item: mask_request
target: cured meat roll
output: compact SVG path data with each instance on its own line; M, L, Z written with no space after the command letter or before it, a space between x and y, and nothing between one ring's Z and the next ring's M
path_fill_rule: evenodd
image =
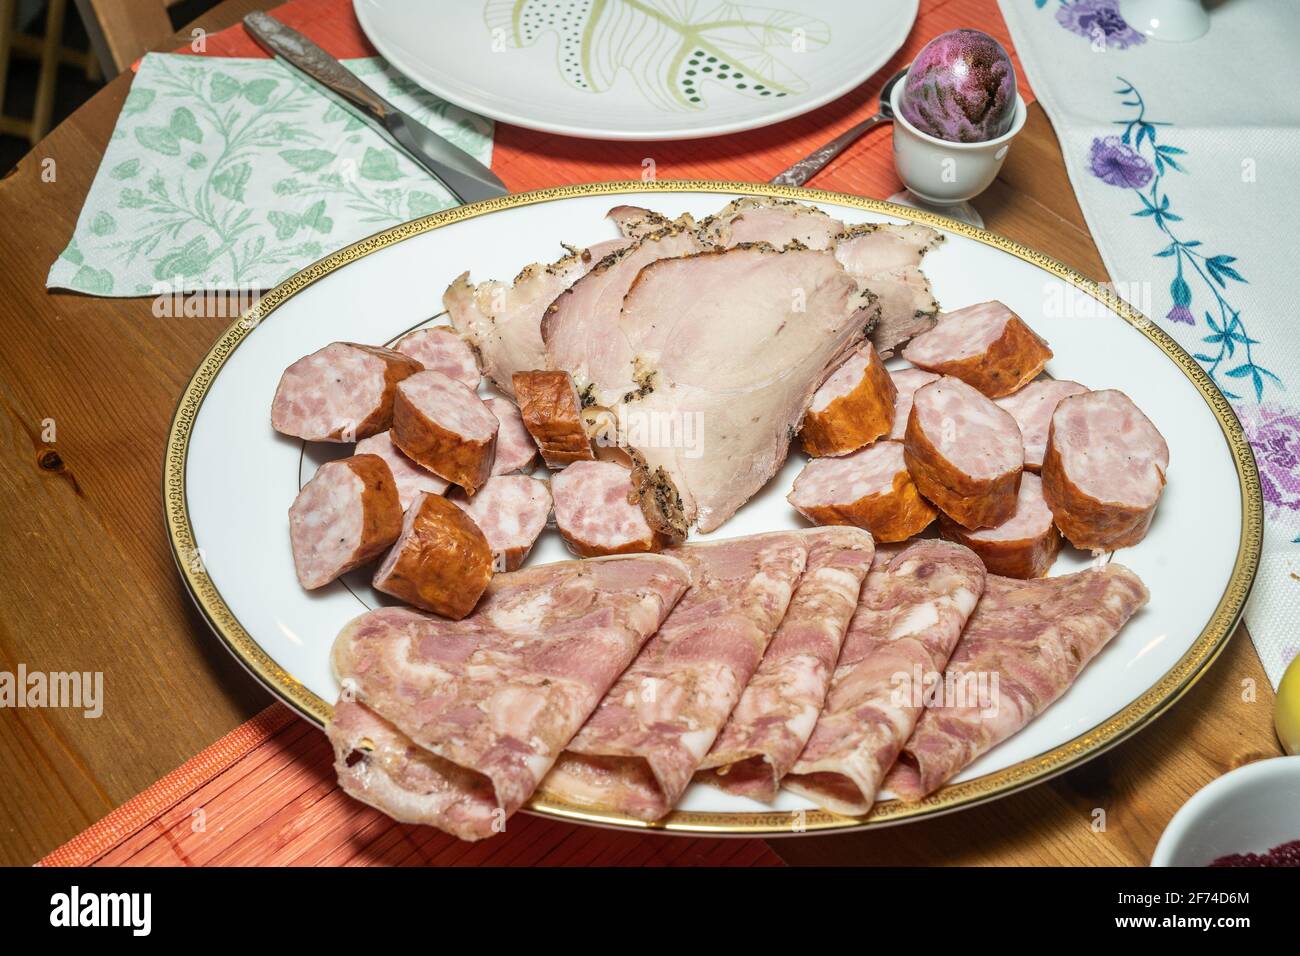
M1020 432L1013 417L968 384L947 376L916 391L905 434L904 449L906 463L920 493L956 522L970 529L996 526L1007 520L1015 511L1024 455Z
M1015 511L1009 519L997 527L972 531L963 528L945 515L940 518L940 529L942 536L970 548L981 558L990 573L1021 579L1041 577L1048 572L1062 547L1062 538L1054 523L1053 516L1043 497L1041 478L1027 472L1022 478Z
M963 380L991 398L996 398L1011 394L1038 375L1053 354L1045 341L1035 333L1014 313L1000 302L992 301L967 307L941 316L936 328L912 339L903 351L903 357L918 367Z
M937 511L920 496L905 463L903 446L897 442L878 442L842 458L824 458L811 460L799 474L787 499L801 514L820 525L854 525L869 530L878 541L885 543L902 541L921 531L935 519Z
M400 451L392 441L391 430L358 441L354 453L376 455L384 460L390 470L403 513L419 493L442 494L450 487L448 482L417 464Z
M453 494L449 499L472 518L484 535L493 554L494 571L513 571L520 567L540 534L546 526L551 510L551 493L545 481L523 475L503 475L491 477L473 498L466 498L460 493Z
M551 489L554 497L556 526L571 551L582 557L662 550L667 541L651 528L638 501L638 495L629 469L611 461L574 462L552 478Z
M939 379L940 375L920 369L908 368L890 373L896 389L893 424L887 437L891 440L903 441L907 423L912 406L913 396L917 389Z
M401 528L402 513L397 490L388 467L382 458L371 454L361 454L321 465L312 479L303 486L289 510L290 537L297 575L303 587L313 589L323 586L349 571L377 557L396 539Z
M406 511L400 527L400 534L375 574L373 587L417 607L454 619L463 618L472 611L492 577L494 561L491 548L484 534L472 518L445 497L421 493Z
M497 397L487 398L485 403L499 421L495 454L491 470L491 475L503 475L521 471L530 468L537 458L538 449L524 424L518 408L508 399Z
M394 405L392 437L399 449L419 464L472 495L490 476L495 454L500 421L475 393L462 384L437 371L422 371L399 384Z
M346 792L399 820L432 826L470 841L504 830L509 817L527 800L563 748L690 584L690 573L680 561L656 554L548 564L497 576L473 616L459 622L444 621L406 608L383 608L364 614L345 627L334 643L331 662L345 691L326 730L334 745L339 782Z
M394 350L415 359L426 370L437 371L465 385L472 390L477 390L481 381L481 374L472 348L451 329L440 327L418 329L404 336L393 345Z
M1080 672L1148 599L1148 591L1134 572L1114 563L1073 574L1022 582L989 574L984 594L946 668L944 686L958 688L948 706L926 709L884 785L905 800L916 801L937 789L982 754L1020 730L1070 688Z
M568 803L612 809L647 821L660 819L674 807L737 702L784 615L807 558L807 533L780 532L675 548L670 551L691 569L693 586L630 667L615 684L557 762L542 789Z
M926 540L907 547L883 569L870 572L840 652L823 709L807 744L783 785L837 814L860 815L869 812L882 781L922 713L926 687L944 667L985 587L985 568L970 550L948 542Z
M1052 417L1042 470L1044 496L1062 533L1075 547L1103 552L1137 544L1146 535L1164 487L1169 461L1169 449L1161 433L1123 392L1105 389L1060 400Z
M996 400L996 404L1013 415L1021 431L1025 454L1025 469L1036 472L1041 469L1051 420L1056 407L1063 398L1087 392L1088 388L1076 382L1043 378L1032 382L1013 394Z
M779 783L800 756L817 720L847 627L857 605L860 589L873 559L874 545L870 534L851 528L828 528L808 535L809 550L805 569L780 626L713 747L701 765L700 779L729 792L769 802L776 797Z
M294 363L282 374L272 403L271 424L277 432L311 441L351 442L387 430L392 424L395 390L398 383L421 370L420 364L413 359L389 349L336 341Z
M545 464L551 469L559 469L572 462L594 460L594 455L581 413L581 404L571 376L565 371L530 370L515 373L513 378L514 390L524 424L540 449Z
M804 450L812 457L840 455L855 451L889 432L892 425L896 388L873 346L866 344L852 353L815 393L803 420L801 436Z

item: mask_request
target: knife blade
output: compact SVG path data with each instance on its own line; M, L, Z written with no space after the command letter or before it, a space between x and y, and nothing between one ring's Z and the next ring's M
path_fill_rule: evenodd
M254 12L244 18L244 26L258 44L345 100L379 123L398 146L431 173L463 204L508 194L509 190L492 171L474 158L398 109L344 67L341 63L303 35L263 12Z

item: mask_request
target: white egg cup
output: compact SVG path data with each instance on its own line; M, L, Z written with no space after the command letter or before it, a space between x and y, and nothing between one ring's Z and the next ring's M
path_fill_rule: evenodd
M893 152L896 169L908 191L889 198L895 202L937 212L983 228L983 219L968 201L987 189L997 175L1009 150L1011 141L1023 128L1027 115L1026 106L1017 92L1011 128L1002 136L983 142L962 143L943 140L920 131L903 116L900 108L904 83L899 82L891 90L890 103L894 113L893 132Z

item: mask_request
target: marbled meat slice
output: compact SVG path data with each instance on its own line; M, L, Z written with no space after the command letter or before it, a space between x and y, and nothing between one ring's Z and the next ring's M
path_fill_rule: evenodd
M563 748L690 585L690 572L681 561L655 554L553 563L497 576L474 615L451 623L406 608L384 608L366 613L348 624L333 644L332 661L344 695L327 730L334 744L340 784L346 792L404 822L433 825L466 840L476 840L504 830L507 818L526 802Z
M737 702L784 615L806 560L809 537L799 532L780 532L679 547L666 552L683 560L692 570L693 586L639 656L608 693L585 726L568 745L542 789L567 803L616 810L647 821L661 818L673 809Z
M779 782L795 763L816 724L847 627L857 605L860 588L872 562L875 547L870 534L853 528L829 528L809 534L806 567L780 626L737 705L701 766L699 779L733 793L764 801L775 799Z
M885 569L870 572L838 658L824 707L807 745L782 785L833 812L854 816L868 813L884 778L922 713L926 682L943 669L985 587L985 570L978 557L966 548L947 542L928 540L915 543L894 557Z
M989 575L984 594L946 668L943 685L955 687L954 700L944 700L945 707L929 707L921 717L884 785L904 800L915 801L936 790L986 751L1015 734L1067 691L1082 670L1149 598L1146 588L1134 572L1114 563L1068 575L1024 581Z

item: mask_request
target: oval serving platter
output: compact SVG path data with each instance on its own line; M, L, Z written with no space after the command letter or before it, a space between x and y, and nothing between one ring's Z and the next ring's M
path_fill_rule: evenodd
M1152 600L1096 658L1066 695L1017 735L987 753L946 787L916 805L883 798L865 818L837 817L786 791L770 806L694 784L671 816L654 824L535 797L528 810L597 825L714 834L793 834L888 825L963 808L1014 792L1071 768L1144 727L1182 695L1217 657L1240 618L1257 567L1262 535L1262 499L1254 459L1232 408L1195 361L1131 306L1053 259L1005 238L936 215L850 195L778 186L717 182L613 182L524 193L448 210L380 232L313 264L275 288L221 335L187 385L174 416L164 468L164 504L171 545L183 580L212 629L252 674L308 720L323 726L339 689L327 661L332 640L347 620L382 601L359 572L314 593L296 582L287 529L287 509L320 460L349 454L350 446L308 445L273 432L268 413L280 374L292 361L335 340L387 343L413 327L441 322L441 292L463 270L475 280L513 277L525 263L551 261L564 253L559 243L587 245L616 234L604 214L616 203L640 204L674 217L689 210L700 219L740 195L772 196L812 203L848 223L912 220L941 230L947 239L922 265L944 309L997 298L1003 301L1049 341L1055 353L1047 372L1095 387L1125 390L1163 432L1172 451L1168 486L1147 539L1113 556L1144 578ZM796 449L781 472L721 529L698 540L807 526L783 499L805 459ZM533 564L571 558L554 530L546 531L528 559ZM1080 570L1093 558L1067 547L1051 573Z

